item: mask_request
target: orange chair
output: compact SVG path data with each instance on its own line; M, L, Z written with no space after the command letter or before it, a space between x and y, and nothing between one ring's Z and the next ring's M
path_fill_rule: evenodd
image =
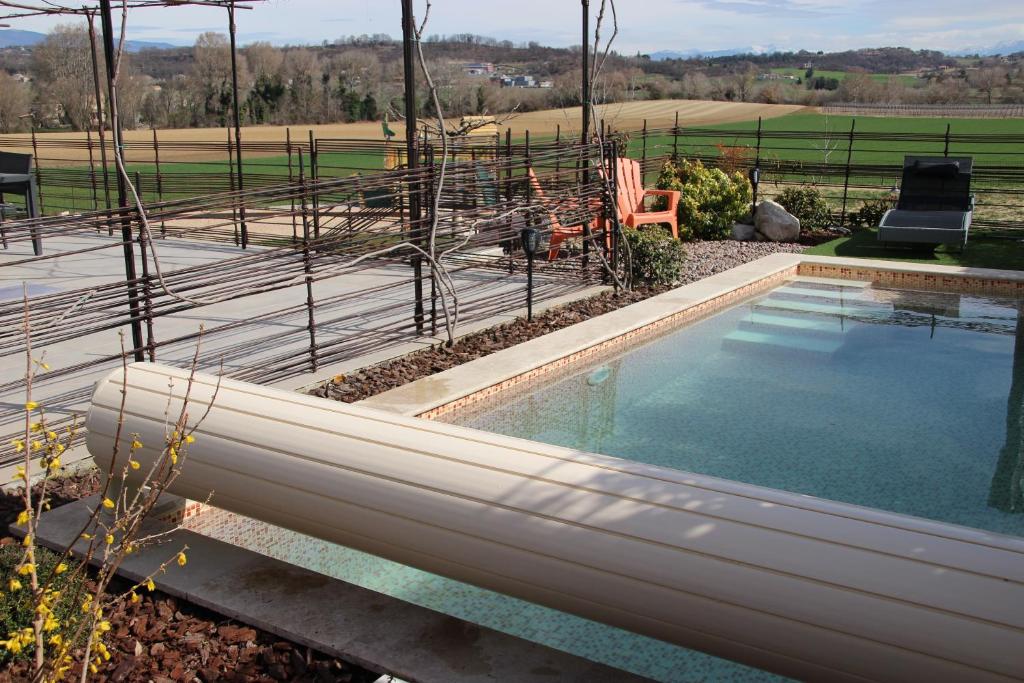
M560 245L567 239L584 235L583 225L563 226L554 211L549 211L552 231L549 241L549 249L548 260L552 261L557 259L559 253ZM528 169L528 179L534 197L542 204L550 204L550 201L543 189L533 169Z
M679 239L677 211L681 195L680 191L670 190L644 189L639 162L626 158L618 158L617 163L617 202L620 222L633 229L641 225L665 223L669 225L674 238ZM645 209L645 200L649 197L666 197L669 205L665 210L653 211Z

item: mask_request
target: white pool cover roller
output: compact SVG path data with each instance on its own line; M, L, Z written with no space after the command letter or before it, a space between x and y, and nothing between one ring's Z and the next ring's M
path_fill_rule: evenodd
M224 379L209 415L200 427L173 492L196 500L208 497L218 507L436 573L636 632L794 677L821 680L988 681L1024 679L1024 540L800 496L423 420ZM126 436L136 431L146 446L161 446L170 381L174 415L188 382L185 371L153 364L133 364L127 372ZM103 468L109 461L124 376L117 370L98 383L87 421L89 450ZM196 419L207 409L217 380L201 374L195 380L189 412ZM146 447L139 458L145 461L158 453Z

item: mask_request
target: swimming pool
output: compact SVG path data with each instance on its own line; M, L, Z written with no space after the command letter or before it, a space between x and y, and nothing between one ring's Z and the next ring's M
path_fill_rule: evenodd
M1024 504L1020 487L1024 458L1020 426L1024 411L1024 343L1020 338L1019 301L956 293L901 290L851 283L796 280L604 362L456 417L457 423L504 434L810 495L1009 534L1024 535Z

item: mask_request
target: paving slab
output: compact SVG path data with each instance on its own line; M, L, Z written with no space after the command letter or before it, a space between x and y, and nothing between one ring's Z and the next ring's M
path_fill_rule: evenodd
M131 580L140 580L186 544L190 561L184 569L174 565L155 580L161 591L282 637L381 673L388 673L412 683L549 683L556 682L601 683L639 683L648 679L474 624L206 537L191 531L176 528L162 545L152 546L126 558L119 573ZM66 547L98 501L95 496L51 510L40 519L39 543L55 549ZM143 533L152 533L172 529L170 524L148 520Z

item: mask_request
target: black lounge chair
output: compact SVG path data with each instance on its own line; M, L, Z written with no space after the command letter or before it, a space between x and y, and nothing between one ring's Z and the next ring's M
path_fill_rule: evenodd
M6 152L0 152L0 198L5 194L19 194L25 196L25 212L28 218L34 218L39 217L38 202L38 195L35 176L32 170L32 155ZM34 254L38 256L42 254L41 240L36 230L31 231Z
M942 157L906 156L904 163L902 182L897 207L885 213L878 227L878 240L886 243L939 244L960 244L962 251L966 246L974 208L974 198L970 191L973 162L971 157Z

